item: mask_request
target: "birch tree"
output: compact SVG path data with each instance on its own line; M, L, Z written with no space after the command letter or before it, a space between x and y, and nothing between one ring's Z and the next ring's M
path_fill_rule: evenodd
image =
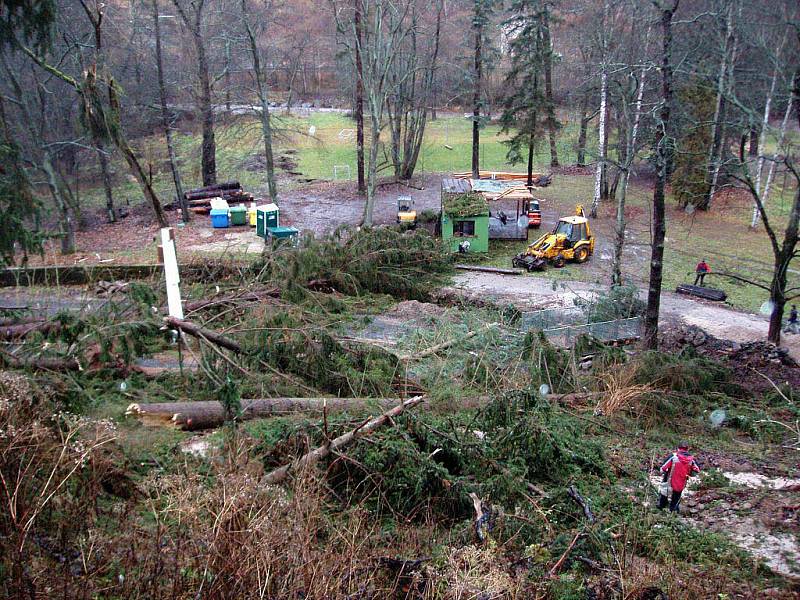
M727 4L726 29L725 39L717 82L717 92L708 160L708 187L706 195L699 204L699 208L706 210L710 207L717 189L723 153L725 137L725 96L730 94L733 82L738 40L734 17L736 10L735 1Z
M591 217L596 217L599 203L601 199L601 187L606 165L606 153L607 143L606 130L608 87L607 40L606 24L608 20L609 8L609 0L604 0L603 11L603 22L601 26L601 48L600 101L598 134L599 138L598 145L598 156L596 164L594 188L594 193L590 211Z

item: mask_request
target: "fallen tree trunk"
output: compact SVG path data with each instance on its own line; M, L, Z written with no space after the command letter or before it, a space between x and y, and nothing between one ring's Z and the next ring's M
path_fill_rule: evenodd
M203 338L219 346L240 354L245 352L239 343L212 330L203 327L194 323L171 316L164 317L165 324L170 328L179 330L194 337Z
M134 416L145 425L167 426L187 431L215 428L224 424L225 415L222 403L215 401L201 401L199 402L179 402L144 404L135 403L128 406L125 416ZM352 410L363 410L375 407L386 410L399 404L401 399L380 398L304 398L282 397L280 398L242 400L242 410L239 420L249 420L296 412L322 413L326 411L337 412Z
M55 358L28 358L30 357L20 358L6 352L2 352L2 360L6 363L8 367L15 368L38 370L63 371L77 371L81 370L81 366L77 360L72 358L67 359Z
M296 412L309 413L338 412L352 410L364 411L374 407L387 410L398 405L402 400L398 398L389 398L282 397L278 398L242 400L242 413L239 420L250 420ZM171 427L186 431L192 431L221 427L224 423L224 410L221 403L214 401L197 401L143 404L135 403L129 405L126 411L126 416L133 416L146 425ZM470 409L481 408L489 402L489 398L484 396L459 399L459 409Z
M62 324L58 321L52 321L38 320L40 321L8 325L0 328L0 340L11 340L23 338L33 332L40 332L46 335L52 333L56 333L61 330Z
M372 432L389 423L393 423L392 419L405 411L423 402L424 396L418 396L407 400L378 417L365 422L365 423L304 455L295 461L279 468L267 474L263 480L264 484L276 484L285 480L291 471L312 465L355 440L359 437Z
M455 269L459 270L481 272L508 275L520 275L524 273L524 271L520 269L513 269L483 266L456 264Z

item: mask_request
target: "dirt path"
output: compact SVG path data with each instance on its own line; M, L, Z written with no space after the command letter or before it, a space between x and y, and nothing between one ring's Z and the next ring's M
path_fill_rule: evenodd
M581 282L560 282L539 277L498 275L489 273L465 272L456 275L451 289L471 299L490 298L499 303L509 303L525 311L574 306L575 298L589 298L608 289L603 286ZM661 301L661 316L665 321L697 326L716 337L741 343L750 341L766 339L768 328L767 317L738 311L724 305L677 294L664 292ZM800 359L800 339L796 336L786 334L782 343L791 353L795 359ZM642 298L646 297L646 291L642 290Z

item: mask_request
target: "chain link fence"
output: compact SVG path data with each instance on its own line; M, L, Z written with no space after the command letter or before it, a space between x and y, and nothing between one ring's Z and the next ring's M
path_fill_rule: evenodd
M580 307L570 307L568 308L558 308L522 313L521 324L522 332L535 331L542 331L551 342L561 345L570 346L580 335L588 335L605 342L636 339L640 337L642 325L641 318L637 317L590 323L587 311Z

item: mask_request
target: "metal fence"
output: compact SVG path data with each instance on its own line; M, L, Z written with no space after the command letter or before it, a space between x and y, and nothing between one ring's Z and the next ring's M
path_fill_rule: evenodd
M588 323L588 316L580 307L571 307L569 308L557 308L523 313L521 319L521 327L525 333L530 330L542 330L569 325L580 325Z
M571 346L580 335L588 335L603 342L638 339L641 335L642 323L639 317L596 323L588 323L580 325L570 325L543 329L544 335L552 342L560 345Z

